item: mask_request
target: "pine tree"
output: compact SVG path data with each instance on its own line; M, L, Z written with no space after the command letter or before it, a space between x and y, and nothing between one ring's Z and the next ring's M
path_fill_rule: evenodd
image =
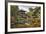
M32 16L36 16L34 17L36 18L40 16L40 10L41 8L40 7L36 7L34 10L36 11L34 11Z

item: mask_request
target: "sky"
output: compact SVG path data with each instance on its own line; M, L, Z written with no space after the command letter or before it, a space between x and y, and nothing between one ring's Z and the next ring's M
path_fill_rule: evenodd
M19 5L18 8L19 6L19 10L23 10L27 12L25 13L29 12L29 8L33 8L34 9L36 7L28 6Z

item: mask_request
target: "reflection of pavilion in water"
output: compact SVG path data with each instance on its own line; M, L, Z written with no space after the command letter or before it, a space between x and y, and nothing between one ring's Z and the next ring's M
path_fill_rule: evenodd
M18 20L17 23L23 23L21 24L26 23L30 23L32 22L28 20L28 18L32 18L26 14L25 13L26 11L21 10L19 11L18 12L17 17L22 19L20 20Z

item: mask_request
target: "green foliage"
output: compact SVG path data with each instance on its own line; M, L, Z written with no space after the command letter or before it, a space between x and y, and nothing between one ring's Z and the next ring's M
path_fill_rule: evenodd
M28 12L27 14L28 16L32 16L33 13L32 12Z
M40 15L40 7L36 7L34 12L33 15L33 16L38 17L40 16L37 15Z
M18 8L18 6L12 6L11 4L11 16L16 16Z
M33 12L33 9L31 8L29 8L30 13L29 11L27 14L28 16L32 16Z
M17 21L25 20L23 19L25 18L21 18L17 17Z
M32 12L34 10L31 8L29 8L30 12Z

